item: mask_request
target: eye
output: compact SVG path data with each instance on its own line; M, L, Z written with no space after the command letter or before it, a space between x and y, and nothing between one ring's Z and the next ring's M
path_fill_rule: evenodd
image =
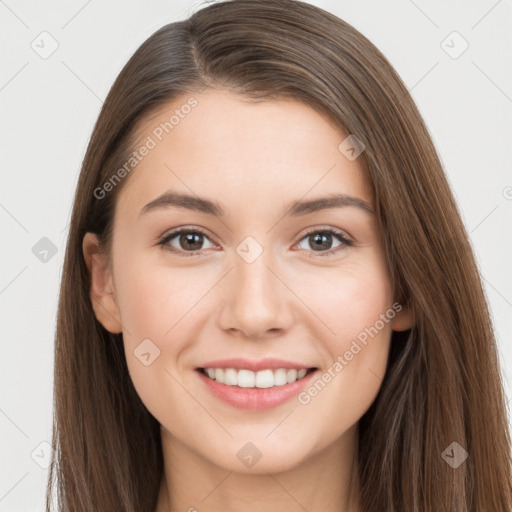
M162 247L181 256L201 256L200 252L205 239L209 240L208 235L202 230L198 228L181 228L173 231L164 236L158 243ZM316 255L321 256L327 256L340 251L354 244L343 232L329 228L309 231L301 240L299 244L305 239ZM332 248L333 237L339 239L339 244ZM171 243L175 239L179 247L177 247ZM210 248L216 246L210 242Z
M179 253L180 256L196 256L198 251L202 249L203 240L208 238L205 232L197 228L192 229L190 228L182 228L175 230L165 236L157 244L173 252ZM177 248L170 243L173 239L177 239L177 243L182 246ZM216 247L213 243L211 247Z
M308 232L301 240L306 240L309 245L313 248L313 252L320 252L319 256L327 256L342 250L353 245L353 242L349 239L340 231L328 228L330 229L321 229ZM338 239L341 242L333 248L325 246L332 246L332 241L333 237ZM322 249L330 249L324 252Z

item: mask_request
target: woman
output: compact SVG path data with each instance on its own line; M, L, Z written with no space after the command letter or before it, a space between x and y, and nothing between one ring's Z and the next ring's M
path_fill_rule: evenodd
M373 512L398 511L508 511L512 509L511 445L493 327L468 237L428 131L404 84L382 54L352 26L321 9L298 1L235 0L206 6L186 20L164 26L143 43L119 74L104 104L85 157L76 192L61 288L56 338L54 454L48 493L57 479L59 509L74 511L281 510Z

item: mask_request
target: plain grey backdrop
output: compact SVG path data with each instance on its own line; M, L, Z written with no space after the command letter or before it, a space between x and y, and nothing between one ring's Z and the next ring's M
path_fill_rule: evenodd
M0 280L1 334L0 382L0 512L43 511L51 435L54 332L58 293L72 199L83 155L100 107L114 79L139 45L162 25L185 18L201 7L201 1L63 1L59 2L0 0L0 108L1 180L0 197L1 253ZM381 50L402 77L424 117L444 165L473 244L496 327L507 400L512 399L512 228L512 173L510 151L512 140L512 0L452 1L401 0L386 1L310 1L352 24Z

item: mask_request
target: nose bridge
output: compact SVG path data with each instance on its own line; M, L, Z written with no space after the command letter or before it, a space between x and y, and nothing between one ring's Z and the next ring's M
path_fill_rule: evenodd
M257 296L265 297L265 299L270 299L273 294L270 293L271 289L275 290L275 284L276 277L269 269L271 265L269 254L270 252L266 251L252 262L248 262L239 256L238 260L235 264L234 274L242 298L247 296L253 299Z
M237 304L247 303L248 306L262 311L266 310L270 311L275 304L272 304L279 294L276 290L276 277L269 269L272 265L273 258L270 250L257 247L254 242L249 241L241 243L237 249L238 258L235 258L235 264L234 275L237 299Z
M252 237L247 237L236 249L236 253L233 264L234 268L231 274L230 285L221 318L223 328L229 328L243 331L248 336L260 336L267 330L286 327L290 315L286 315L287 305L286 289L271 269L274 267L275 258L270 249L265 248Z

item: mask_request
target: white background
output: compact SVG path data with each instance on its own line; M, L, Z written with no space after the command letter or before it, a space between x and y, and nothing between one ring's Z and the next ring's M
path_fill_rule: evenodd
M43 511L47 471L34 462L48 459L48 446L39 444L51 441L53 349L56 309L71 203L83 154L101 105L117 74L139 45L163 24L183 19L199 8L201 2L179 1L66 1L56 2L0 0L0 136L1 174L0 203L1 251L0 280L1 335L0 376L0 512ZM507 399L512 399L512 269L512 175L510 151L512 140L512 0L454 1L397 0L384 2L326 1L310 2L334 13L362 32L385 54L406 83L424 117L443 162L474 247L495 322ZM441 43L455 30L470 44L467 50L455 60L447 54ZM59 43L56 51L44 60L30 46L44 30ZM43 264L31 250L42 237L48 237L58 249L55 255ZM461 41L450 37L445 44L461 49Z

